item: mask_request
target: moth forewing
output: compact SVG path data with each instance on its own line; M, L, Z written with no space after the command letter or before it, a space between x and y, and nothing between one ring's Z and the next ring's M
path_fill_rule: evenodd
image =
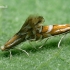
M57 35L64 33L68 31L70 31L70 25L69 24L66 24L62 25L53 25L53 28L50 28L50 26L43 26L43 30L42 31L43 35L46 35L46 37L49 33L51 37L52 36Z
M21 38L17 35L14 35L10 40L6 42L4 46L1 46L1 49L2 51L10 49L17 45L23 41L23 38Z

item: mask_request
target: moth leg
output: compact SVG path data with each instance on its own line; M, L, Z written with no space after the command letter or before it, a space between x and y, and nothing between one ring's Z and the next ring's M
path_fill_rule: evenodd
M35 38L30 40L29 41L30 45L34 47L36 50L36 47L30 43L32 42L30 41L35 41L36 44L38 41L36 41L36 35L35 33ZM42 38L42 34L39 39L40 42Z
M26 52L27 51L20 48L15 48L17 49L23 52L24 52L29 56L29 53L27 52Z
M10 60L12 56L11 50L9 50L10 56Z
M58 44L58 48L60 48L60 46L61 42L65 35L63 35L59 41Z
M44 44L39 47L40 48L42 48L47 41L50 37L48 37L44 43L42 43Z
M36 49L36 48L31 42L30 40L29 43L32 47Z

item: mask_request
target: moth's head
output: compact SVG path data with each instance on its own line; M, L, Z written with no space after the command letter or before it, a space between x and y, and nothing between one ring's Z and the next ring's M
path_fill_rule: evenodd
M41 16L36 16L32 18L32 22L34 25L38 25L42 23L43 21L44 23L44 18Z
M36 21L38 22L35 24L39 24L43 22L44 22L44 18L41 16L37 16Z
M43 21L44 23L44 18L41 16L31 15L27 18L26 23L27 23L31 25L31 26L41 24Z

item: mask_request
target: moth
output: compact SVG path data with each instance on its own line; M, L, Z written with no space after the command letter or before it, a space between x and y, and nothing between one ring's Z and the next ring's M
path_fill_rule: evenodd
M36 34L37 30L40 31L42 27L42 22L44 22L44 18L41 16L36 16L30 15L26 20L21 28L11 39L6 42L4 46L1 46L1 50L4 51L4 50L8 50L14 47L22 42L26 41L27 40L32 40L36 38Z
M26 41L27 40L35 40L36 41L40 39L49 38L49 37L61 34L68 32L67 33L70 31L70 24L56 25L44 25L46 26L43 25L44 19L42 16L35 16L31 15L33 16L29 16L26 20L21 28L11 39L6 42L4 46L1 46L1 49L2 51L12 49L10 48L14 48L14 47L22 42ZM60 43L59 41L58 48ZM62 38L63 38L63 37L62 36ZM61 40L60 39L60 41L61 41Z

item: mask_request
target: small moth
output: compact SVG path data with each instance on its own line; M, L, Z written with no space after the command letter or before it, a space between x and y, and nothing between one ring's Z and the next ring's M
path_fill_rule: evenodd
M42 25L41 25L44 20L45 19L41 16L36 16L30 15L26 20L21 28L10 40L6 42L4 46L1 46L1 49L2 51L11 49L12 48L20 43L25 41L28 40L35 39L36 37L36 33L37 31L41 31Z
M44 18L41 16L29 16L26 20L25 22L21 28L10 40L6 42L4 46L1 46L1 49L2 51L12 49L10 48L15 48L13 47L21 43L22 42L26 41L27 40L32 40L33 39L37 41L38 40L41 38L42 39L57 35L65 33L69 31L70 31L70 24L56 25L50 25L46 26L48 25L44 26L41 24L44 22Z

